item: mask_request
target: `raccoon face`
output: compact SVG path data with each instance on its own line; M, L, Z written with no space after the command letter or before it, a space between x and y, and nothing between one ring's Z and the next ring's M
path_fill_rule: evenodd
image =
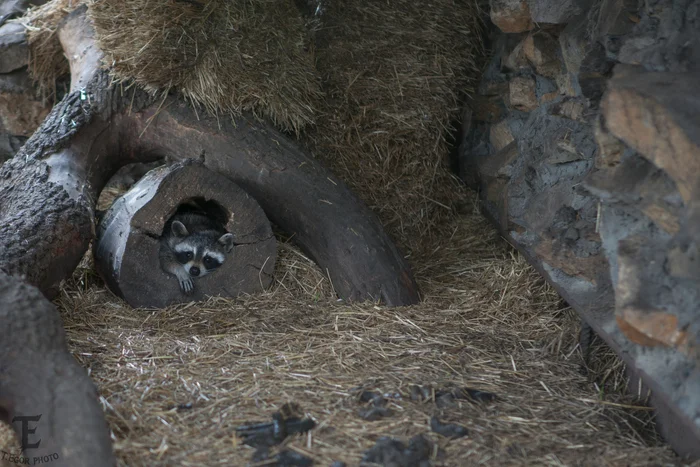
M195 277L205 276L220 267L226 259L226 254L233 249L233 236L230 232L222 235L215 232L201 232L190 235L182 223L175 221L172 226L176 239L171 248L176 259L190 276Z

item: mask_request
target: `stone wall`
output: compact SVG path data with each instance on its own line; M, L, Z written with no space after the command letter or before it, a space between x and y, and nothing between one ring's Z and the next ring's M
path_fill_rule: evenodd
M491 0L490 18L495 26L491 41L492 56L476 96L468 105L460 151L460 170L464 181L480 189L485 213L618 353L653 392L652 398L669 441L679 452L700 457L700 370L698 363L700 341L700 0ZM672 434L670 426L684 427Z

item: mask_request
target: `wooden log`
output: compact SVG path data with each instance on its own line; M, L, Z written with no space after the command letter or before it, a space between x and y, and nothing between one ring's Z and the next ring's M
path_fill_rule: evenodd
M350 190L344 183L303 152L299 146L274 129L263 125L251 118L241 118L233 122L198 115L180 101L166 100L160 108L152 106L131 114L128 128L122 134L121 145L127 152L138 154L167 154L178 161L201 155L206 167L225 176L237 184L258 201L271 221L282 228L329 275L335 290L341 298L354 301L369 300L381 301L390 306L410 305L419 302L419 292L407 262L387 235L378 219Z
M276 257L276 243L269 221L256 201L226 178L205 168L201 163L187 161L169 166L163 166L151 171L113 204L104 216L97 230L97 239L93 249L96 267L112 291L123 298L133 307L162 307L175 303L201 300L208 296L221 296L236 297L239 293L258 293L271 284ZM173 215L179 205L195 198L202 198L208 202L215 201L222 211L212 214L226 217L226 230L234 235L234 249L219 269L212 273L196 279L193 294L184 295L175 277L162 270L159 263L160 238L166 221Z
M60 315L53 305L44 298L38 289L0 271L0 357L0 419L13 426L20 441L25 440L24 454L29 460L29 465L45 464L57 467L91 467L116 465L111 448L110 432L102 414L97 392L84 369L77 363L68 350Z

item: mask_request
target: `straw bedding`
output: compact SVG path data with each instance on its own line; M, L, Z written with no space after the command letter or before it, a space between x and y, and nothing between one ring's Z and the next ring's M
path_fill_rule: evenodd
M679 462L654 432L651 412L640 399L627 395L622 365L608 349L598 343L586 372L576 341L578 318L479 214L477 197L453 178L448 167L450 123L457 118L462 93L468 93L478 75L478 9L471 2L446 0L324 3L322 20L307 21L322 100L314 110L315 126L304 116L297 119L303 142L352 187L375 210L408 257L424 295L421 305L391 309L373 303L347 304L337 300L326 276L282 235L274 285L265 295L211 300L159 310L133 309L107 291L87 256L55 301L62 315L72 351L98 387L120 465L248 465L254 450L235 437L236 426L253 421L264 422L286 402L295 402L319 424L309 434L288 439L284 447L311 457L320 466L339 460L355 466L381 435L404 440L422 432L435 442L434 465L675 465ZM434 388L467 387L494 393L499 399L486 403L459 399L449 408L410 399L410 387L417 384ZM394 414L373 422L359 418L358 388L390 395L388 406ZM453 441L429 431L432 415L470 430L467 436ZM16 440L5 430L3 450L16 449ZM100 201L107 204L117 193L107 190ZM153 81L154 90L171 86Z

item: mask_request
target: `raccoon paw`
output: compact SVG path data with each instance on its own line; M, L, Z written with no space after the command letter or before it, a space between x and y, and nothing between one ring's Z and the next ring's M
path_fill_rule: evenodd
M186 279L179 279L180 288L185 295L189 295L193 292L194 286L192 279L188 278L184 278Z

